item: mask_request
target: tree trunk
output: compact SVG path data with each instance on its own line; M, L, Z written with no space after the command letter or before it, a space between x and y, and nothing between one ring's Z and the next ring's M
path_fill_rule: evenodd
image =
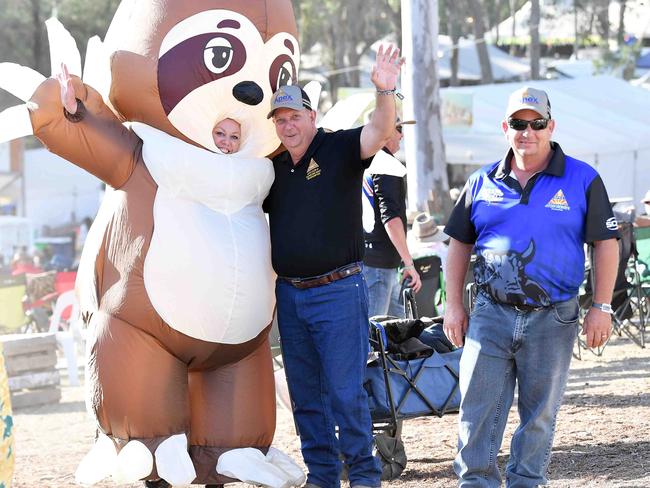
M623 46L625 41L624 37L625 35L625 20L626 0L620 0L619 20L618 24L617 37L617 43L619 48Z
M516 0L509 0L510 12L510 17L512 20L511 42L510 49L510 55L516 55L516 43L515 45L516 29L515 17L516 11Z
M485 31L485 13L480 0L470 0L468 1L473 20L474 35L481 71L482 83L488 84L493 82L493 76L488 52L484 37Z
M602 46L604 50L609 51L609 37L610 33L609 18L609 0L598 0L596 3L597 12L596 10L597 25L597 29L602 39Z
M41 73L48 73L50 69L44 70L45 64L43 60L43 40L42 36L43 28L43 22L41 17L40 0L31 0L31 8L33 31L33 56L34 68Z
M447 2L448 10L449 28L451 44L451 49L450 66L451 72L449 82L450 86L457 86L460 84L458 75L459 65L459 44L461 35L460 14L456 0L450 0Z
M404 117L417 119L417 125L405 127L405 153L409 177L408 194L409 209L428 210L440 221L450 213L452 204L449 195L449 188L444 151L440 110L441 103L437 65L438 23L438 0L402 0L402 15L403 49L406 59L406 64L403 70L402 86L406 96L403 102Z
M540 7L539 0L531 0L530 34L531 38L530 51L531 77L534 81L540 79L540 37L539 33L540 13Z

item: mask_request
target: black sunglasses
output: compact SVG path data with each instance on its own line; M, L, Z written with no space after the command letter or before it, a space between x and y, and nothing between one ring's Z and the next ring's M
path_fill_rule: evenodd
M531 120L518 119L512 118L508 118L508 126L514 130L518 131L522 131L526 129L530 125L531 129L535 131L546 129L548 125L550 119L542 118Z

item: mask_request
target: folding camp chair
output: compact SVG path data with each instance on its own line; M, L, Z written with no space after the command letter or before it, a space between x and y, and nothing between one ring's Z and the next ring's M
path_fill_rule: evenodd
M423 285L415 296L414 302L417 303L417 310L413 310L411 316L416 318L423 317L432 317L440 315L442 312L441 308L444 306L444 283L442 275L442 267L440 257L435 255L429 255L414 259L414 266L420 277ZM408 283L404 282L400 294L400 303L408 305L404 300L404 291L408 288Z
M613 314L612 319L613 332L620 336L624 334L643 348L645 343L645 327L647 316L647 297L644 293L638 267L636 243L632 222L620 222L619 227L619 263L612 301ZM594 280L595 273L593 256L594 252L593 246L589 246L587 254L588 260L585 273L586 277L579 297L581 324L593 302L592 284ZM581 359L581 350L587 347L582 337L578 335L574 357ZM602 354L608 342L599 347L590 350L598 356Z

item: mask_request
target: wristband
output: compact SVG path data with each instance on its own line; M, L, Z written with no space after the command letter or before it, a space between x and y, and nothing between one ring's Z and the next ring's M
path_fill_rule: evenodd
M404 96L395 88L386 90L382 90L376 89L376 94L380 96L391 95L396 95L400 100L404 100Z
M411 269L415 269L415 268L414 264L410 264L412 265L403 266L402 270Z

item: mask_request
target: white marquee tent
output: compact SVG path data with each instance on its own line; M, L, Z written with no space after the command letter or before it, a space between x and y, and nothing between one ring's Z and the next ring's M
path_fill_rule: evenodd
M553 139L558 142L566 153L591 164L598 169L612 198L621 197L632 197L637 207L641 208L639 201L650 188L650 125L648 117L650 113L650 91L632 85L620 79L608 76L560 80L536 81L529 83L548 92L552 107L552 115L557 123ZM497 160L505 154L507 144L500 128L509 94L522 83L501 84L446 88L442 90L443 100L450 94L464 94L472 100L472 126L465 128L444 128L444 138L447 161L452 164L484 164Z

